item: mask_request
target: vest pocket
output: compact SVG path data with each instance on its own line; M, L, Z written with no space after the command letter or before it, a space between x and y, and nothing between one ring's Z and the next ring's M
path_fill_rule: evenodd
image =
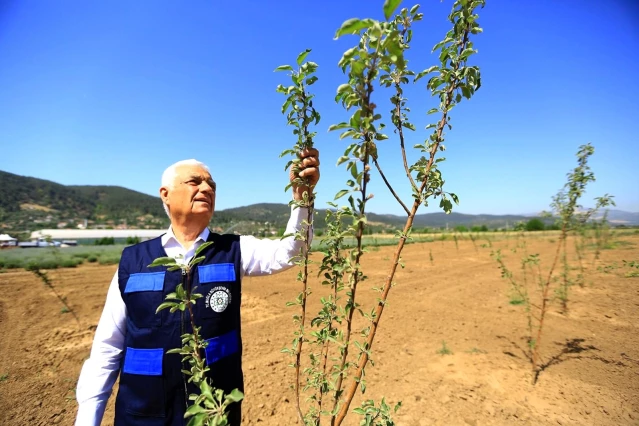
M121 376L118 397L125 407L125 412L133 415L145 417L165 417L165 397L163 373L163 358L164 352L163 348L151 349L139 349L127 347Z
M162 315L155 312L157 308L163 301L163 292L165 272L158 272L156 273L139 273L131 274L128 279L125 287L123 296L127 305L128 311L128 315L136 326L143 328L160 327L162 324Z
M206 364L211 365L222 359L238 352L240 344L237 330L233 330L225 334L205 340L209 343L205 349Z

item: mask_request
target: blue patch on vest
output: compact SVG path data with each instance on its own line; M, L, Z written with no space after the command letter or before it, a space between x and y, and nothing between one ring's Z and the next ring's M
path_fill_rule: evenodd
M145 291L163 291L165 272L156 272L154 273L135 273L130 275L127 281L124 293L140 292Z
M199 280L200 283L218 282L231 281L235 281L236 279L234 264L232 263L223 263L219 264L213 264L201 266L198 266Z
M123 369L123 373L156 376L162 376L162 363L164 350L162 348L152 349L139 349L127 347Z
M236 330L230 332L223 335L206 340L208 344L205 349L206 360L208 365L210 365L223 358L237 352L239 348L239 343L238 334Z

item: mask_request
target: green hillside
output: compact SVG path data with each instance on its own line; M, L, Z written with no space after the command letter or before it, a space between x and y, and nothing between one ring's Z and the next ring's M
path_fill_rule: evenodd
M168 221L159 198L140 193L129 189L115 186L67 186L46 180L22 176L0 171L0 227L3 232L23 233L45 228L76 228L86 222L89 227L114 227L124 224L146 228L168 227Z
M13 234L24 237L34 230L46 228L76 228L85 224L90 228L114 228L119 227L155 229L168 227L169 223L159 198L118 186L67 186L41 179L22 176L0 171L0 232ZM218 231L267 236L283 232L289 217L290 207L285 204L262 203L216 211L210 225ZM414 222L415 228L453 228L461 224L468 228L484 225L489 228L513 227L517 223L531 218L523 215L472 215L457 213L446 214L438 212L417 215ZM372 232L392 232L405 224L404 216L368 213L367 217ZM639 223L639 214L612 210L609 218L616 224L632 225ZM316 210L315 229L323 230L326 210Z
M149 214L158 217L162 217L166 216L159 197L155 197L118 186L67 186L92 202L94 207L93 211L96 216L101 215L106 215L112 218L125 217L133 215L145 215Z
M18 212L26 208L23 204L32 204L62 212L72 211L82 215L88 215L93 211L94 207L89 199L80 195L78 192L66 186L49 181L35 178L22 176L0 171L0 208L5 214ZM32 209L36 210L38 208L34 207Z

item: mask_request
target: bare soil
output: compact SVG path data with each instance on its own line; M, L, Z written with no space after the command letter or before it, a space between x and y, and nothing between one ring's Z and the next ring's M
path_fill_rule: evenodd
M516 273L524 253L540 253L543 269L547 271L557 243L552 237L528 235L525 241L512 238L489 244L482 237L475 241L439 241L406 246L402 256L407 268L399 270L373 349L374 367L368 367L366 398L381 399L382 394L390 404L403 401L395 421L400 425L639 425L639 277L625 277L633 269L622 261L639 261L639 235L616 238L616 248L602 251L601 259L593 263L593 251L587 252L585 287L571 287L569 310L564 316L555 304L547 316L541 350L546 366L533 386L530 364L524 353L526 345L526 318L523 307L509 304L509 287L489 253L500 246L508 264ZM48 272L51 279L80 320L62 311L60 301L30 271L0 273L0 425L73 425L76 409L74 390L83 361L87 358L108 286L117 266L87 266ZM294 373L285 354L279 351L292 340L294 309L285 307L286 301L294 299L300 287L295 280L296 271L291 270L279 275L243 280L243 327L246 394L243 411L244 424L285 425L297 423L292 384ZM371 306L378 294L370 289L383 283L393 255L394 247L373 248L364 257L363 265L368 277L358 290L362 305ZM103 425L112 425L113 401L111 397ZM323 291L317 280L312 281L314 301ZM356 415L349 415L347 423L352 426L360 421ZM444 342L453 354L440 354ZM319 303L311 302L311 312L315 312ZM573 265L578 264L571 253Z

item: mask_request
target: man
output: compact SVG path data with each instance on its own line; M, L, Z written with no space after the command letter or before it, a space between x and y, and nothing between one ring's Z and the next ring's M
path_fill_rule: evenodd
M214 242L199 254L206 258L193 269L193 284L204 297L198 299L194 309L195 324L202 327L201 336L209 341L205 354L213 385L228 392L235 388L243 389L240 318L241 277L272 274L291 268L290 259L299 254L304 244L290 237L280 240L262 240L252 237L213 234L207 228L215 209L216 185L205 165L194 160L185 160L170 166L163 174L160 195L172 224L165 235L124 249L117 271L108 290L105 306L96 331L90 357L83 365L76 392L79 405L75 426L99 426L113 386L119 373L120 379L115 412L115 426L143 425L174 426L186 424L183 418L186 407L185 392L186 385L181 372L181 355L165 354L167 350L181 346L180 336L185 330L179 311L173 314L166 309L156 314L156 309L181 280L181 271L168 272L165 267L147 267L156 257L170 256L186 264L193 258L195 250L206 241ZM299 174L312 189L319 180L319 152L313 148L300 152ZM300 230L307 215L307 209L293 209L286 230L287 235ZM300 201L309 187L295 184L295 172L290 172L294 198ZM240 425L241 404L231 404L229 419L231 425Z

